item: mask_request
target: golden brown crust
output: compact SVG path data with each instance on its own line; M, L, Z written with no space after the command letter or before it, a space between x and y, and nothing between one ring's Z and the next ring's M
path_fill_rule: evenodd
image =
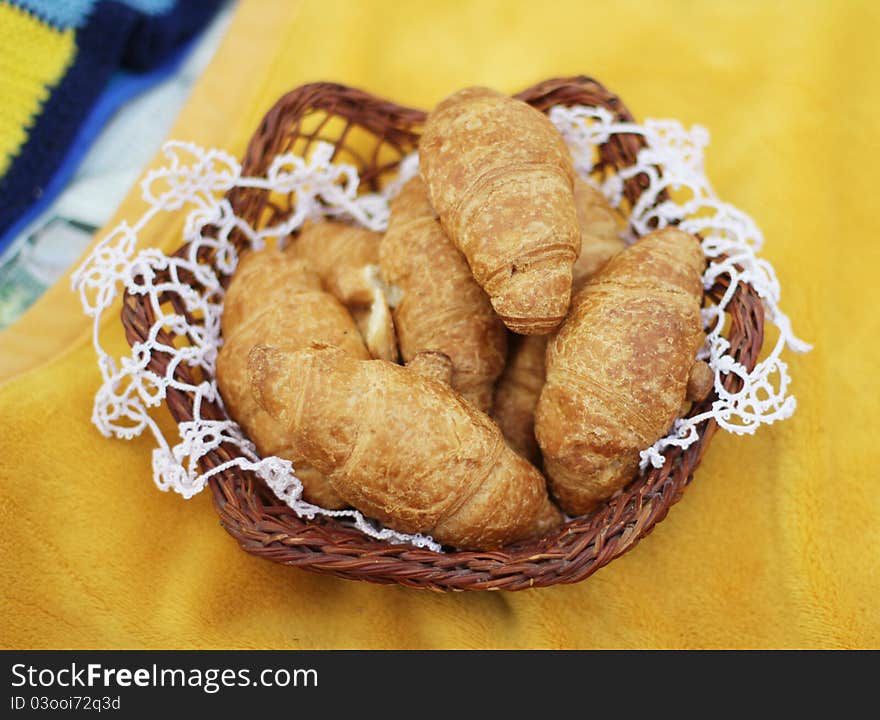
M346 306L353 316L372 357L395 361L398 357L397 341L391 312L378 275L379 247L382 234L357 226L335 221L307 222L299 234L285 250L287 254L305 261L318 275L325 288Z
M453 371L454 367L451 358L444 353L431 351L417 353L410 361L406 362L406 367L410 370L430 379L434 380L448 386L452 385Z
M256 317L266 310L282 304L290 297L292 287L296 292L321 291L320 279L302 262L283 262L281 253L273 248L258 252L246 252L240 260L224 297L221 329L224 337L228 339L234 328L240 327L247 319Z
M494 384L504 365L507 339L503 324L494 312L487 296L474 279L466 260L446 236L431 207L424 184L420 178L412 178L392 202L389 226L380 246L380 268L383 280L395 297L393 315L402 357L407 363L420 352L435 351L448 355L453 363L452 387L484 412L490 410Z
M636 473L640 452L668 431L684 399L688 376L702 337L700 306L702 293L701 274L706 260L695 237L674 228L653 232L615 257L575 296L569 316L549 345L547 355L547 379L537 406L535 428L552 491L567 514L581 515L625 485Z
M550 524L551 510L544 479L532 465L507 447L496 425L447 386L398 365L379 360L362 361L329 346L292 353L259 345L250 352L249 372L255 399L286 428L298 451L309 463L324 473L340 496L369 516L399 531L428 533L442 543L465 549L491 549L525 538Z
M495 388L493 416L511 446L540 468L541 454L534 432L534 413L545 379L545 358L548 336L526 336L513 344L506 367ZM620 237L621 219L608 203L603 194L581 178L575 177L574 195L581 236L581 252L573 267L573 292L579 290L596 271L626 246Z
M523 334L544 334L556 327L566 314L571 296L572 265L579 254L580 242L572 189L574 174L570 154L562 137L546 116L523 102L485 88L469 88L444 99L428 117L419 146L421 176L427 185L430 199L448 236L466 257L475 278L488 295L495 310L510 330Z
M686 400L690 402L702 401L714 387L715 374L705 361L695 361L689 373L686 391Z
M578 292L589 279L614 256L625 248L625 243L621 238L622 220L620 216L611 206L603 194L577 175L574 182L574 196L579 227L581 234L581 251L573 267L572 295Z
M286 254L306 261L314 272L318 274L327 291L339 298L342 293L338 282L340 277L347 271L378 263L381 234L358 226L331 220L306 222L300 232L285 249Z
M217 382L227 410L254 443L262 456L274 455L291 460L304 488L303 497L308 501L329 509L338 509L346 505L321 474L301 461L302 457L295 452L283 428L258 406L252 395L247 374L247 358L251 348L260 343L268 343L290 350L302 348L319 341L333 344L359 358L369 357L358 331L346 309L331 295L323 291L319 280L304 263L273 249L247 255L231 281L224 303L223 327L224 343L219 352L216 367Z
M494 406L492 415L510 446L538 467L541 463L541 453L534 432L534 413L545 379L545 356L547 344L547 336L525 336L517 339L511 347L509 361L495 389Z

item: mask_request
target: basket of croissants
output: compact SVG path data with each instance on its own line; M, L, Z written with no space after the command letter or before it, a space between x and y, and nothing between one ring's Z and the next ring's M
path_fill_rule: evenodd
M554 106L602 107L623 123L633 119L621 101L595 80L581 76L545 81L512 97L484 88L461 89L426 114L339 84L315 83L290 91L269 111L249 143L242 167L250 176L265 174L274 157L290 151L305 156L319 141L333 144L334 159L354 164L364 191L377 191L396 179L403 158L418 150L419 171L391 198L387 231L376 233L346 218L309 218L278 246L252 252L240 237L241 258L226 287L215 376L223 402L201 403L201 417L231 417L262 454L291 460L305 500L327 510L354 508L383 527L432 537L443 550L378 539L333 516L302 517L278 499L253 473L231 465L211 476L210 486L221 524L247 552L280 563L341 577L439 590L517 590L580 581L637 544L682 496L716 428L710 419L687 449L670 447L661 467L639 468L640 452L666 434L675 419L703 411L713 400L715 375L697 356L704 339L700 307L728 290L724 277L705 290L701 279L706 263L698 238L670 225L624 244L625 213L611 207L599 189L575 172L567 145L546 114ZM734 359L751 370L762 347L763 318L760 299L744 284L729 303L725 333ZM292 198L255 188L236 187L226 196L236 214L257 228L282 222L292 213ZM634 164L644 141L638 134L616 134L599 146L594 171L599 177ZM122 306L128 340L134 344L149 327L149 305L130 293ZM169 392L165 402L178 423L193 418L193 397L185 392ZM206 471L228 462L238 448L222 444L200 460ZM623 183L624 206L633 207L647 183L643 174Z

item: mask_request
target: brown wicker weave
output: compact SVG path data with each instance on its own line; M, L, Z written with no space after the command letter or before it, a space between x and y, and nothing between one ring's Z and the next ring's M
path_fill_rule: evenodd
M711 421L702 428L700 440L686 450L668 449L664 467L647 471L617 496L589 514L572 520L540 540L491 552L436 552L376 540L330 518L300 519L251 474L234 468L214 476L209 482L221 524L247 552L279 563L346 578L440 590L515 590L581 581L634 546L662 520L689 483L717 427ZM338 84L318 83L302 86L283 96L267 114L249 144L243 164L245 175L261 175L276 154L291 151L305 155L316 140L333 143L338 158L357 165L363 184L373 189L392 176L400 158L416 147L425 114ZM619 120L633 120L623 103L595 80L583 76L545 81L517 95L543 112L555 105L601 105L613 111ZM752 370L763 342L763 307L753 288L741 285L729 307L729 337L732 357ZM291 198L271 197L261 190L237 189L229 195L237 214L260 226L280 221L290 212ZM128 343L143 342L154 320L149 302L143 296L125 295L122 316ZM600 149L599 169L609 170L633 164L642 141L638 135L615 136ZM166 403L176 421L192 420L192 397L169 388ZM214 468L235 456L239 450L225 444L202 459L202 470ZM625 188L628 200L633 203L642 191L645 178L633 178ZM169 356L156 352L150 359L150 369L164 375ZM202 403L202 418L224 418L218 405ZM175 371L182 381L193 383L193 371L181 364ZM717 301L728 285L725 278L706 294ZM700 413L715 399L713 395L691 412ZM171 295L166 300L184 313L178 297ZM728 390L735 390L738 379L727 375ZM171 345L173 338L166 333L160 340Z

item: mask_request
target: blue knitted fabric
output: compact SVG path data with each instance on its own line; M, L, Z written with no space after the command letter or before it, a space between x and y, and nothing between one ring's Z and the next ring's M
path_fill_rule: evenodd
M0 179L0 247L14 223L41 199L55 172L62 164L83 123L113 76L119 70L147 73L167 61L211 19L223 0L5 0L53 27L61 30L74 29L76 53L73 61L59 82L49 89L49 95L27 131L27 138Z
M98 4L98 0L10 0L10 4L18 6L58 29L78 28L84 25L94 7ZM175 4L174 0L119 0L121 4L150 15L157 15L167 12ZM197 1L189 4L199 4Z

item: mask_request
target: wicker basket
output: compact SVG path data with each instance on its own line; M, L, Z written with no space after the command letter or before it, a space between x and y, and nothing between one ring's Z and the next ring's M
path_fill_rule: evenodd
M619 494L589 514L570 521L541 539L491 552L437 552L379 541L330 518L300 519L252 474L233 467L210 478L210 485L221 524L247 552L272 561L340 577L439 590L515 590L581 581L631 548L661 520L687 487L716 428L710 421L701 430L700 439L686 450L669 448L663 468L646 471ZM305 155L314 142L321 140L334 144L337 158L358 166L362 184L374 190L393 175L400 159L416 147L425 114L338 84L318 83L302 86L283 96L267 114L249 144L242 168L248 176L264 174L274 156L287 151ZM604 106L620 120L632 121L632 116L619 99L594 80L581 76L545 81L516 95L543 112L556 105ZM751 371L755 364L763 341L763 307L753 288L742 284L729 306L731 355ZM228 196L237 214L260 227L282 220L291 210L291 197L272 197L260 190L236 189ZM155 318L145 297L126 294L121 315L129 343L144 341ZM616 135L600 149L599 171L609 171L633 164L642 141L637 135ZM169 387L166 403L177 422L192 420L192 396ZM237 455L238 449L224 444L201 460L204 472L218 466ZM625 195L632 204L644 188L645 178L635 177L626 184ZM149 368L164 375L169 356L154 351ZM219 405L202 403L201 417L219 419L225 416ZM200 381L181 363L175 372L186 384ZM706 293L717 301L727 288L726 278ZM732 373L725 378L729 390L736 391L739 380ZM715 395L692 409L692 415L704 411ZM175 339L166 333L160 340L172 344Z

